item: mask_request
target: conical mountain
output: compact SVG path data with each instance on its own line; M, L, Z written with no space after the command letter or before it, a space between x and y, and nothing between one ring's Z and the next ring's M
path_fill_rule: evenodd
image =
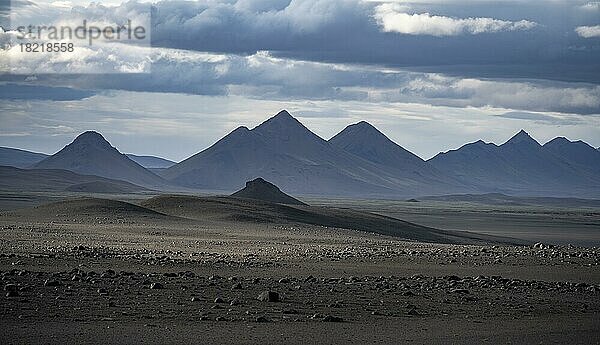
M542 146L525 131L526 130L521 129L519 132L512 137L506 142L502 145L513 145L523 147L536 147L538 148Z
M427 164L419 157L395 143L368 122L362 121L348 126L346 128L329 140L331 144L358 156L373 162L404 170L413 169L420 169Z
M241 198L258 200L275 203L295 205L306 205L306 204L284 193L275 185L261 178L257 178L253 180L246 182L246 186L241 190L236 192L231 195L233 197Z
M439 154L428 161L439 170L451 173L466 184L470 184L485 192L499 192L516 195L586 196L597 197L600 190L598 179L579 169L541 145L526 132L522 130L502 145L486 144L481 141L465 145L459 149Z
M72 171L80 174L93 175L130 182L141 186L150 187L159 187L164 185L166 181L154 174L150 172L121 153L115 148L99 133L92 131L87 131L78 136L74 141L55 154L46 158L35 165L34 168L41 169L60 169Z
M363 121L348 126L328 141L329 143L337 147L373 163L377 165L380 170L389 171L399 186L411 186L415 191L415 195L433 194L459 192L471 192L475 191L452 177L436 169L421 158L392 141L375 127L367 122Z

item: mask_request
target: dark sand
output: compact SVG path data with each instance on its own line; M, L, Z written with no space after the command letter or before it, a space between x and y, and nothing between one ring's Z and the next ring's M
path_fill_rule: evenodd
M600 342L600 252L597 248L493 245L461 245L409 242L386 236L350 230L272 221L260 222L227 220L222 217L179 217L134 206L107 204L103 207L85 201L77 205L47 207L0 214L0 265L3 293L1 308L2 325L0 332L1 343L172 343L243 344L452 343L529 344L536 343L595 344ZM257 296L267 290L278 292L280 302L259 301Z

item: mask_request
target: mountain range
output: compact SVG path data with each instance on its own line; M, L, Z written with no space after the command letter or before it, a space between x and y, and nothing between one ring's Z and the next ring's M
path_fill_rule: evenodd
M522 130L501 146L480 141L465 145L458 149L438 154L427 162L440 170L450 172L459 179L482 191L503 193L511 195L564 196L585 196L595 197L600 195L600 176L598 168L600 161L600 152L580 141L572 142L564 138L557 138L542 146L524 131Z
M565 138L557 138L542 146L523 130L502 145L498 145L477 141L438 155L426 161L395 143L369 123L362 121L347 127L329 140L323 140L284 110L253 129L239 127L208 148L179 163L150 156L123 155L97 132L85 132L56 154L48 156L12 149L0 149L0 164L39 169L61 169L83 174L124 181L147 188L167 190L177 188L230 192L243 188L246 182L260 177L271 182L287 192L298 195L321 195L326 196L400 198L433 195L497 193L525 196L552 196L600 198L600 151L581 141L570 141Z

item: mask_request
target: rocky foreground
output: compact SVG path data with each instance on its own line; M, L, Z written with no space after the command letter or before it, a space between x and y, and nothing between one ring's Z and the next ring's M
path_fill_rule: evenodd
M52 245L2 241L0 264L4 296L1 303L2 343L143 342L174 343L377 343L413 342L418 343L547 343L593 344L600 342L600 250L589 248L537 246L524 247L423 245L355 234L348 239L311 243L293 239L273 241L255 240L214 242L189 240L190 245L204 246L204 250L146 249L59 243ZM183 241L169 244L180 248Z
M270 209L258 209L252 205L231 209L231 203L192 203L169 197L169 204L151 205L153 209L127 203L93 199L56 203L21 211L0 213L0 319L0 343L15 344L57 343L296 344L490 343L531 344L536 343L595 344L600 342L600 249L539 244L522 246L477 244L466 245L416 242L366 232L378 217L343 216L344 221L356 220L363 232L295 222ZM417 234L428 229L414 226L408 234ZM458 233L452 241L473 238ZM329 216L326 209L314 217Z

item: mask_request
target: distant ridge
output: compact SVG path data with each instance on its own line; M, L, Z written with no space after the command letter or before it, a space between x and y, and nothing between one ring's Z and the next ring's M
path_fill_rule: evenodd
M159 157L147 155L126 154L127 157L137 163L143 167L147 169L161 169L168 168L172 166L177 163L167 159Z
M12 148L4 147L0 147L0 166L10 166L18 168L28 168L42 160L49 156L48 155L41 153L32 152L24 150Z
M72 171L80 174L93 175L125 181L138 185L146 187L161 187L165 185L166 181L152 173L133 161L113 147L104 138L101 134L93 131L87 131L78 136L74 141L55 154L46 158L35 165L34 168L39 169L60 169Z
M527 133L523 129L502 145L487 144L480 140L476 142L465 145L458 149L439 154L427 161L439 170L447 172L465 183L475 187L479 193L502 193L511 195L532 196L550 196L600 198L600 176L592 172L598 164L600 158L594 158L596 152L587 149L586 145L576 145L570 142L566 146L562 140L542 146ZM592 158L582 158L589 157L591 152Z
M246 186L239 191L232 194L231 196L241 198L252 199L282 204L299 205L306 205L306 204L284 193L275 185L260 178L256 178L256 179L246 182Z
M0 166L0 191L23 192L65 191L95 193L126 193L147 191L148 189L124 181L111 179L92 175L82 175L68 170L48 169L21 169L13 167Z

